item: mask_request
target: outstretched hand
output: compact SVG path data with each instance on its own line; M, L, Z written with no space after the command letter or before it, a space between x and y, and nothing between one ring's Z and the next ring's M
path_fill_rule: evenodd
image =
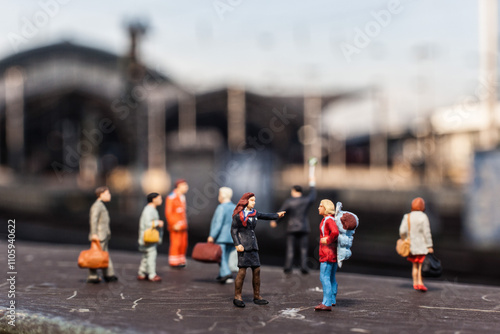
M281 218L285 215L286 211L281 211L279 212L276 213L280 216L278 217Z

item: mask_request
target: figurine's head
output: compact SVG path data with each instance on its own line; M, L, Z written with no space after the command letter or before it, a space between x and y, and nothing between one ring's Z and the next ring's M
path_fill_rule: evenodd
M256 201L255 196L249 198L248 203L246 207L247 209L252 210L255 206Z
M109 202L111 199L111 195L108 187L104 186L100 187L98 187L95 191L96 197L102 201L105 202Z
M246 208L252 209L255 205L255 194L250 192L248 192L243 195L240 199L235 208L233 212L233 216L234 216L240 212L245 208ZM252 204L249 203L252 198ZM253 206L250 208L249 205L249 204Z
M420 197L416 197L418 198L413 199L411 206L411 211L425 211L425 201Z
M188 192L189 188L187 181L184 179L178 179L175 183L175 188L178 192L182 194L186 194Z
M335 213L335 206L332 201L327 199L323 199L320 203L318 210L319 214L323 216L332 215Z
M162 198L160 194L156 193L151 193L147 195L147 199L148 203L152 203L156 206L158 206L162 204Z
M303 192L302 187L299 185L294 185L291 190L291 196L295 198L297 197L301 197Z
M231 201L231 200L233 193L232 189L228 187L222 187L219 189L219 193L218 200L220 203L225 203Z

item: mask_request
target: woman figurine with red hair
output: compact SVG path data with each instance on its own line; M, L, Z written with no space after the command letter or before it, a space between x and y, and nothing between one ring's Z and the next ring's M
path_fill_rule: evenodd
M427 253L433 253L433 244L428 216L423 212L425 209L425 201L419 197L413 200L411 206L411 213L405 214L402 220L399 231L401 238L406 239L408 236L410 240L410 254L407 259L409 261L413 263L412 274L413 282L413 286L416 291L427 292L427 289L423 283L422 274L422 264Z
M242 289L247 269L249 266L252 270L253 278L252 282L254 291L253 302L258 305L264 305L269 303L260 296L260 261L258 253L258 245L254 230L258 219L269 220L275 220L284 216L285 211L274 213L260 213L255 210L255 195L252 193L245 193L238 202L233 214L231 233L235 247L238 253L238 264L239 270L235 282L235 296L232 304L238 307L245 307L242 297Z

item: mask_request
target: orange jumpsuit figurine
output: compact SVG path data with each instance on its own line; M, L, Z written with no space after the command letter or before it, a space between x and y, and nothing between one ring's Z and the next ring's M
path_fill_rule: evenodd
M170 237L169 264L172 267L181 268L186 266L186 252L188 243L186 205L185 195L189 188L188 183L183 179L178 179L175 184L175 188L168 196L166 200L165 211L166 220L167 220Z

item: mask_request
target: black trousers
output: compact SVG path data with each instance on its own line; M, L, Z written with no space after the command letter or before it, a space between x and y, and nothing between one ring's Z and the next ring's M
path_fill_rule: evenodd
M308 245L309 233L305 232L297 232L295 233L288 233L287 236L286 257L284 269L287 270L291 270L293 265L293 261L296 247L297 243L299 245L300 253L300 265L302 270L308 270L307 265L307 257Z

